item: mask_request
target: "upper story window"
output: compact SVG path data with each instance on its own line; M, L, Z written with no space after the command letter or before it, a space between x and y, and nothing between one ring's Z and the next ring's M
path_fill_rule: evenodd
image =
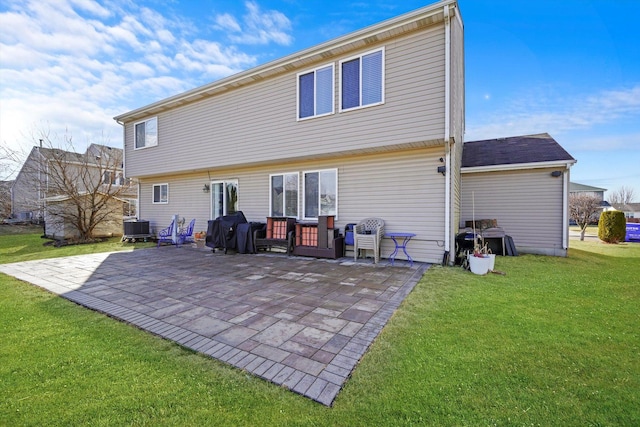
M153 204L168 204L168 184L153 184Z
M298 119L302 119L330 114L334 113L334 65L332 64L304 73L298 74Z
M299 173L285 173L283 174L274 174L270 176L270 216L277 217L291 217L298 218L299 191L298 189Z
M305 219L317 219L319 215L337 215L338 194L337 171L336 169L303 172L304 204L304 215Z
M156 146L158 142L157 117L154 117L135 124L135 149L138 149L147 147Z
M384 102L384 48L373 52L369 52L357 57L348 59L340 62L341 86L341 110L345 110L381 104Z

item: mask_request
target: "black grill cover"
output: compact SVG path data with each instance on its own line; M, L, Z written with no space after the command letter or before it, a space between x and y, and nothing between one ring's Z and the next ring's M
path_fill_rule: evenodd
M205 242L206 246L213 248L214 250L217 248L225 250L225 254L228 248L237 250L237 245L236 232L238 224L248 223L242 211L239 211L234 214L219 217L214 220L208 220L208 227Z

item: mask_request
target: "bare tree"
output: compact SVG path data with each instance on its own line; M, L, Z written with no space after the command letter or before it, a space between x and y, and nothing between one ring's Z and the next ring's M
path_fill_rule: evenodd
M625 186L623 186L616 190L612 191L608 198L609 203L614 204L625 204L632 203L635 197L635 192L633 188Z
M11 213L11 199L10 192L12 181L20 167L25 156L20 151L12 149L7 145L3 143L0 147L0 217L5 218L9 217Z
M122 198L135 197L129 184L123 177L122 168L122 150L99 144L91 144L84 153L76 153L70 135L64 135L63 147L55 146L47 134L43 133L39 146L34 147L19 175L25 175L14 187L14 192L23 196L21 202L42 214L48 226L56 224L55 229L64 236L64 227L72 227L80 241L90 241L99 227L118 221L121 225L123 210Z
M594 216L602 210L600 197L592 195L578 193L569 195L569 215L572 220L574 220L581 230L580 239L582 241L584 240L584 236L588 225L595 220Z

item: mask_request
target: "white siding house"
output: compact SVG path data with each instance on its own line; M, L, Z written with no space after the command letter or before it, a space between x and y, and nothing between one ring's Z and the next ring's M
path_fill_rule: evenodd
M196 230L205 230L207 221L236 209L241 210L249 221L264 221L267 216L287 215L310 221L320 214L334 214L340 228L370 216L385 219L387 232L416 232L408 250L415 260L439 263L452 248L460 217L461 165L464 128L464 81L463 24L456 0L431 5L240 73L114 117L124 128L125 176L139 180L139 218L149 220L152 231L168 226L173 214L196 220ZM275 196L280 182L287 182L286 200ZM386 257L393 249L391 240L383 239L382 256Z
M576 160L549 135L541 134L469 142L465 143L462 170L461 214L463 224L467 221L485 219L496 219L498 227L503 228L506 234L512 237L518 252L562 256L566 256L568 247L568 201L570 168Z

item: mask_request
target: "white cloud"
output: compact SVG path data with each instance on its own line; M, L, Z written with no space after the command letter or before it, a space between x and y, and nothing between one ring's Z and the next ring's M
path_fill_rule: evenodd
M256 65L256 58L233 47L202 39L197 30L202 27L180 16L165 16L155 10L137 6L135 2L115 0L96 1L86 0L6 0L0 12L0 143L12 146L33 144L35 128L48 127L53 134L63 135L67 130L77 135L102 137L103 132L110 134L112 143L120 146L122 136L121 127L111 118L116 115ZM287 18L277 12L268 11L264 21L248 15L244 24L251 28L290 29ZM270 43L284 38L275 36L267 36ZM254 14L260 11L254 3Z
M241 32L242 30L240 26L234 17L229 14L221 14L215 17L215 21L218 26L222 29L234 32Z
M95 16L105 19L111 16L111 12L106 8L94 1L90 0L72 0L71 3L75 4L81 9L85 11L89 12Z
M232 42L242 44L254 44L261 45L273 42L282 45L290 45L294 39L289 33L292 29L290 20L282 13L276 10L262 11L257 3L252 1L246 1L245 5L247 9L247 13L242 17L243 26L232 16L228 14L221 14L215 17L216 28L232 33L228 37Z
M626 123L627 128L635 126L637 131L640 124L640 85L627 88L607 90L594 94L569 95L541 89L532 94L521 96L506 103L504 108L490 114L479 114L467 117L467 132L464 140L473 140L547 132L553 135L560 135L567 132L593 129L595 127L622 121ZM594 150L599 146L598 138L589 139ZM585 148L589 141L585 141Z

